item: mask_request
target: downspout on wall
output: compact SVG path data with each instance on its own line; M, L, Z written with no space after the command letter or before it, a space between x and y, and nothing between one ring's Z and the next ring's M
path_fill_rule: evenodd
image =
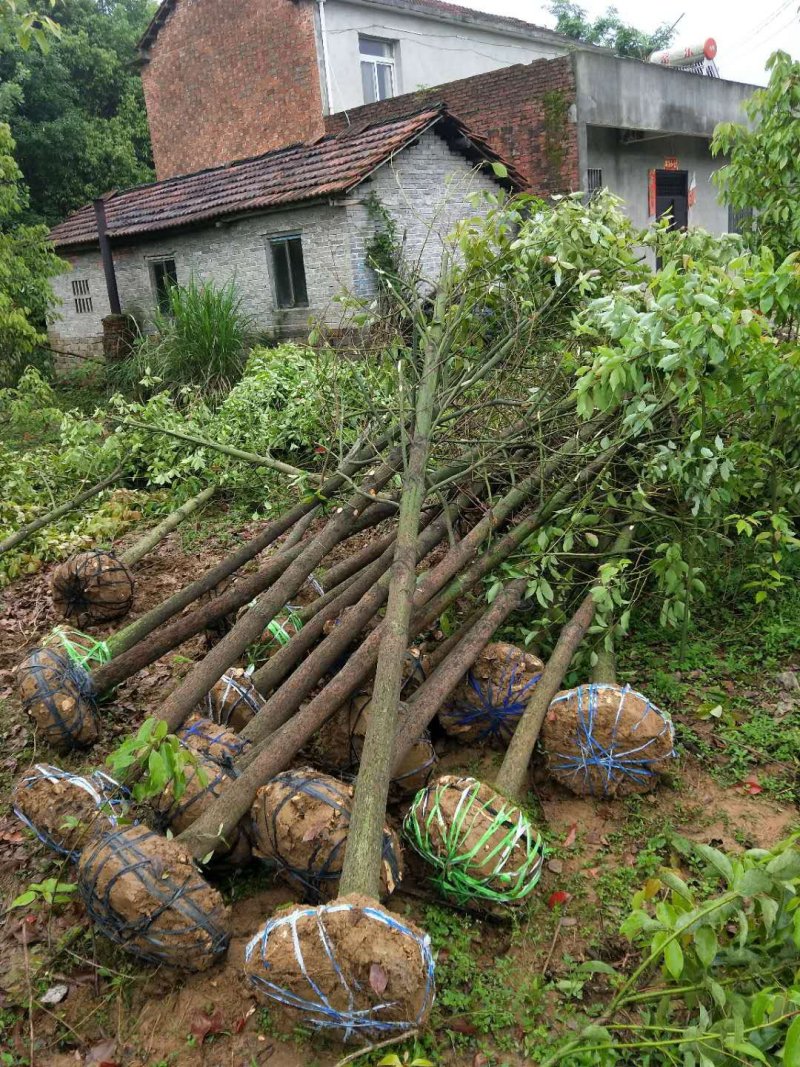
M317 0L318 4L319 21L323 68L327 108L327 113L331 115L334 111L333 102L333 90L330 65L326 27L325 10L325 0Z

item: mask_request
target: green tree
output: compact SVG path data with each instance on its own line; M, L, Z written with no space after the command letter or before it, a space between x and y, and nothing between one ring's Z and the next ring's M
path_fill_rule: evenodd
M641 59L646 57L652 52L666 47L673 41L674 29L669 23L663 23L651 33L647 33L623 22L614 6L608 8L605 13L592 20L580 5L569 0L552 0L550 10L557 20L555 29L577 40L610 48L619 55Z
M53 224L80 205L111 188L132 185L152 179L151 151L141 84L134 66L136 42L148 23L154 6L152 0L61 0L55 12L60 33L49 51L28 51L18 44L0 52L0 118L8 122L17 144L17 160L31 194L25 220Z
M47 240L46 226L17 225L17 221L26 204L26 193L21 181L21 172L14 159L14 143L8 125L0 123L0 387L14 380L41 341L46 312L54 300L49 280L63 269L64 265L53 252Z
M711 145L713 155L729 155L729 163L714 174L723 201L740 213L742 230L754 247L761 243L766 244L780 260L800 249L800 85L800 64L782 50L770 56L767 66L771 73L767 87L756 91L744 106L751 125L724 123L717 126Z
M44 51L48 48L53 37L57 37L59 32L57 25L50 16L17 0L0 0L0 48L5 47L9 42L17 41L22 48L27 49L33 41ZM41 6L51 9L55 8L57 0L44 0Z

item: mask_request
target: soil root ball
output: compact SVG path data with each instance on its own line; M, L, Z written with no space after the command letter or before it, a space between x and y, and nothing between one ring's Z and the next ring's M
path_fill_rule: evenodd
M229 941L229 914L219 893L204 881L194 864L188 850L178 842L161 837L144 826L134 826L96 834L83 850L78 867L78 886L91 920L105 936L139 957L190 971L201 971L213 965L226 952Z
M159 830L164 831L168 828L177 836L190 826L221 796L228 784L238 776L232 766L225 768L206 756L194 752L194 762L186 764L183 769L183 787L176 798L175 781L170 781L160 793L150 799L150 803L156 815L156 825ZM251 850L246 827L240 824L227 839L228 849L215 854L217 859L224 859L228 865L243 865L251 860Z
M243 729L266 703L242 668L233 668L221 677L215 684L197 709L199 714L236 733Z
M444 894L461 904L487 903L508 905L518 903L531 892L539 880L543 859L543 843L525 813L486 785L470 777L442 776L415 797L404 823L405 836L417 852L436 869L431 879Z
M659 775L667 771L674 756L674 727L668 714L657 707L647 697L629 687L605 683L592 683L558 694L551 703L542 728L541 742L551 776L577 794L610 797L649 792L658 785Z
M95 713L91 681L86 671L52 648L40 648L33 650L17 668L20 701L25 712L30 715L43 739L59 751L66 752L76 748L87 747L96 741L99 733L98 721Z
M12 800L14 812L36 835L43 844L72 860L77 860L81 849L96 827L113 828L128 812L130 793L125 787L99 770L85 776L70 773L52 765L38 764L19 780L14 788Z
M364 896L352 895L316 908L296 908L272 917L245 948L245 971L252 984L271 1004L281 1006L292 1023L301 1022L347 1040L379 1040L426 1024L434 998L434 964L428 936L412 924L392 914Z
M231 769L235 761L252 743L241 738L231 731L209 719L193 714L177 733L178 738L189 749L199 756L203 756L225 769Z
M465 742L486 741L503 748L508 745L542 672L544 665L539 658L508 643L497 642L487 645L468 673L438 713L439 721L446 732L451 736Z
M357 694L325 723L315 737L315 747L321 764L342 774L352 773L359 765L369 718L371 691L362 691ZM390 800L395 801L414 795L428 784L439 760L429 734L425 729L406 754L397 773L390 781Z
M301 886L309 898L315 901L333 898L337 893L351 817L353 790L351 786L308 768L283 772L258 790L251 811L255 850L264 858L276 862L287 880ZM393 830L384 826L381 877L382 896L391 894L402 877L402 858L399 840Z
M128 612L133 602L134 588L134 579L129 569L114 553L100 550L92 550L77 554L55 568L51 580L51 589L54 608L66 618L75 618L79 625L106 622L120 618Z

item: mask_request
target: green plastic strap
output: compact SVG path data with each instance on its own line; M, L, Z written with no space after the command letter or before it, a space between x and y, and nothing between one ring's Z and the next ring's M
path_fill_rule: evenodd
M293 609L288 609L283 619L276 617L267 625L267 629L270 633L280 645L284 645L288 644L293 635L288 633L285 628L286 624L294 626L296 632L302 628L302 622Z
M72 662L83 668L92 663L104 664L109 662L112 657L108 644L103 640L97 640L93 637L72 629L66 629L60 625L55 627L45 640L44 645L60 645Z
M440 806L441 793L452 786L431 787L417 794L404 822L404 830L415 850L437 870L431 879L440 890L462 904L477 898L495 903L508 904L522 899L534 889L541 873L543 850L541 839L521 809L503 803L500 797L491 806L479 800L477 783L465 788L452 820L445 819ZM505 864L515 846L521 842L525 845L526 859L519 867L507 871ZM480 815L486 815L488 826L467 849L463 848L465 841ZM434 847L430 832L435 820L443 840L444 848ZM421 810L429 799L430 806L424 817ZM495 888L492 883L506 883L503 889ZM487 873L475 875L476 868Z

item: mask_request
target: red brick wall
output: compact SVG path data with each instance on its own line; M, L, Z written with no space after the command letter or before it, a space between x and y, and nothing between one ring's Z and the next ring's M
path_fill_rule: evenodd
M151 47L142 73L157 176L161 179L254 155L292 143L317 139L324 132L320 84L315 46L313 0L178 0Z
M495 149L517 167L529 181L531 191L541 195L579 189L577 130L575 122L570 119L569 108L575 101L575 82L570 56L500 69L326 117L327 133L340 133L350 124L356 129L381 119L404 114L430 103L441 102L476 133L484 136Z

